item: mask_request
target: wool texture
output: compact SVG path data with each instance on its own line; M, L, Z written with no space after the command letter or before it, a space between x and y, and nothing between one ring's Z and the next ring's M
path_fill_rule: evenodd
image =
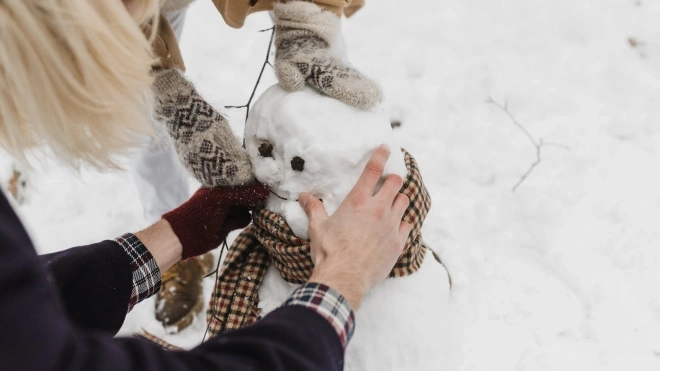
M240 28L244 25L246 17L250 14L262 11L269 11L273 9L273 5L282 0L213 0L213 3L222 16L225 22L230 26L234 28ZM364 5L364 0L306 0L313 2L323 9L332 13L339 17L344 13L348 18L352 15ZM177 0L181 2L187 0Z
M211 336L253 324L260 318L259 299L258 291L269 265L273 263L286 282L301 284L306 282L312 274L314 267L310 254L310 242L294 235L293 231L282 216L267 210L261 209L253 212L253 223L244 229L234 242L225 257L218 276L217 285L212 294L207 315L208 329ZM412 227L404 250L390 273L390 277L402 277L414 273L422 263L426 250L421 233L421 228L431 205L431 199L421 177L416 161L408 152L404 151L404 158L408 173L401 190L408 197L410 202L402 220L410 223Z
M339 18L333 13L325 11L314 3L303 1L290 1L290 2L274 4L275 26L276 35L275 40L275 72L281 86L288 91L298 91L307 83L322 93L355 107L367 110L380 103L383 99L382 92L378 84L332 54L332 47L339 33Z
M269 192L266 186L259 184L245 186L232 188L201 188L187 201L180 206L162 215L162 218L168 221L182 246L182 259L186 259L203 254L217 247L231 231L245 227L250 223L251 217L249 211L249 207L262 203L267 197Z
M155 98L154 118L166 125L167 131L182 164L206 187L233 187L251 184L255 182L251 163L238 138L233 133L226 119L197 93L192 83L177 69L165 69L157 71L153 87Z

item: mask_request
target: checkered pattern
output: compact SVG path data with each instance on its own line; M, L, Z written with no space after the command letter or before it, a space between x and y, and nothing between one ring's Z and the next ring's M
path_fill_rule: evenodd
M126 233L115 240L124 250L128 256L132 275L132 290L128 306L128 313L137 304L149 297L155 294L160 290L161 282L161 273L155 260L141 241L134 235L130 233Z
M348 303L337 291L324 285L316 283L308 283L295 290L282 306L303 306L316 312L323 317L331 324L338 335L344 348L352 337L354 330L355 323L354 315ZM133 336L147 340L167 350L174 351L183 351L183 348L173 345L141 328Z
M141 329L133 334L133 337L141 338L149 341L155 344L160 346L166 350L171 351L183 351L186 349L171 344L150 333L143 329Z
M313 310L329 321L339 336L344 349L354 333L354 315L347 301L336 291L324 285L316 283L308 283L295 290L283 306L303 306Z
M212 294L207 317L209 333L213 336L220 333L252 324L258 320L260 315L258 289L270 264L274 264L284 280L291 283L303 284L309 279L314 268L310 255L309 241L297 237L282 216L267 210L258 210L253 212L253 224L249 226L237 237L224 260L218 279L217 287ZM401 190L411 201L402 220L409 222L413 227L409 235L406 248L391 271L390 277L402 277L417 271L423 260L426 250L422 241L421 226L430 208L431 203L429 194L423 183L415 160L408 152L404 151L404 157L408 173Z

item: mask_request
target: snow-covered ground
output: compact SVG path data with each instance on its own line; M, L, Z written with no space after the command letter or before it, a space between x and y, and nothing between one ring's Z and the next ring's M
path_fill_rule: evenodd
M453 317L446 317L460 334L450 339L457 350L449 365L453 369L660 369L659 224L659 1L646 0L550 1L530 0L430 0L424 1L368 0L365 8L343 24L351 62L383 85L391 118L402 123L396 132L403 145L417 158L434 202L423 233L454 276ZM99 173L85 168L78 174L46 159L30 176L27 202L17 208L41 253L114 237L146 226L133 180L128 172ZM190 9L181 43L189 76L216 107L243 104L248 98L264 57L270 32L258 33L272 24L267 14L253 15L241 31L227 28L209 0L198 0ZM490 97L502 105L535 137L560 146L543 146L541 162L514 193L512 187L536 159L535 147L504 111L485 101ZM152 299L133 309L121 333L126 335L140 328L162 333L153 316ZM162 335L170 342L184 347L200 342L206 323L202 315L192 327L177 335ZM225 109L234 129L242 135L245 111ZM5 155L0 158L0 175L7 180L12 165ZM273 73L267 68L258 92L274 83ZM206 303L213 279L204 281Z

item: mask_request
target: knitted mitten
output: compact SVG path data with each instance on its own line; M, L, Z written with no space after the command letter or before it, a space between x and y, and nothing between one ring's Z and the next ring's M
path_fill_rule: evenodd
M177 208L163 215L162 218L168 221L183 247L182 259L186 259L203 254L215 248L225 239L229 232L247 226L251 219L248 207L257 205L265 200L269 193L267 187L260 183L236 188L201 188L186 202Z
M276 50L275 69L277 77L282 87L289 91L299 90L307 83L327 95L361 109L369 109L382 101L382 94L379 86L373 81L337 58L332 56L331 47L335 42L339 32L339 18L331 12L324 11L313 3L305 1L291 1L273 4L276 22Z
M255 181L250 161L224 117L207 103L196 91L192 83L177 69L163 69L158 71L153 85L155 97L155 107L154 118L165 124L180 160L204 186L211 187L222 186L231 187L254 183Z

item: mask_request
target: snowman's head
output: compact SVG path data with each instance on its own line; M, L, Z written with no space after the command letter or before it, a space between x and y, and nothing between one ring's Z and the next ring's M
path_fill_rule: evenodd
M301 192L308 192L322 200L328 213L333 214L357 181L372 152L383 143L391 148L392 154L386 166L384 175L393 173L405 177L406 169L399 145L393 134L388 118L380 112L359 110L332 98L320 94L308 87L296 92L287 92L277 84L267 90L255 103L245 127L245 146L257 179L268 186L272 192L267 202L267 209L282 214L297 236L307 238L308 221L297 201Z

